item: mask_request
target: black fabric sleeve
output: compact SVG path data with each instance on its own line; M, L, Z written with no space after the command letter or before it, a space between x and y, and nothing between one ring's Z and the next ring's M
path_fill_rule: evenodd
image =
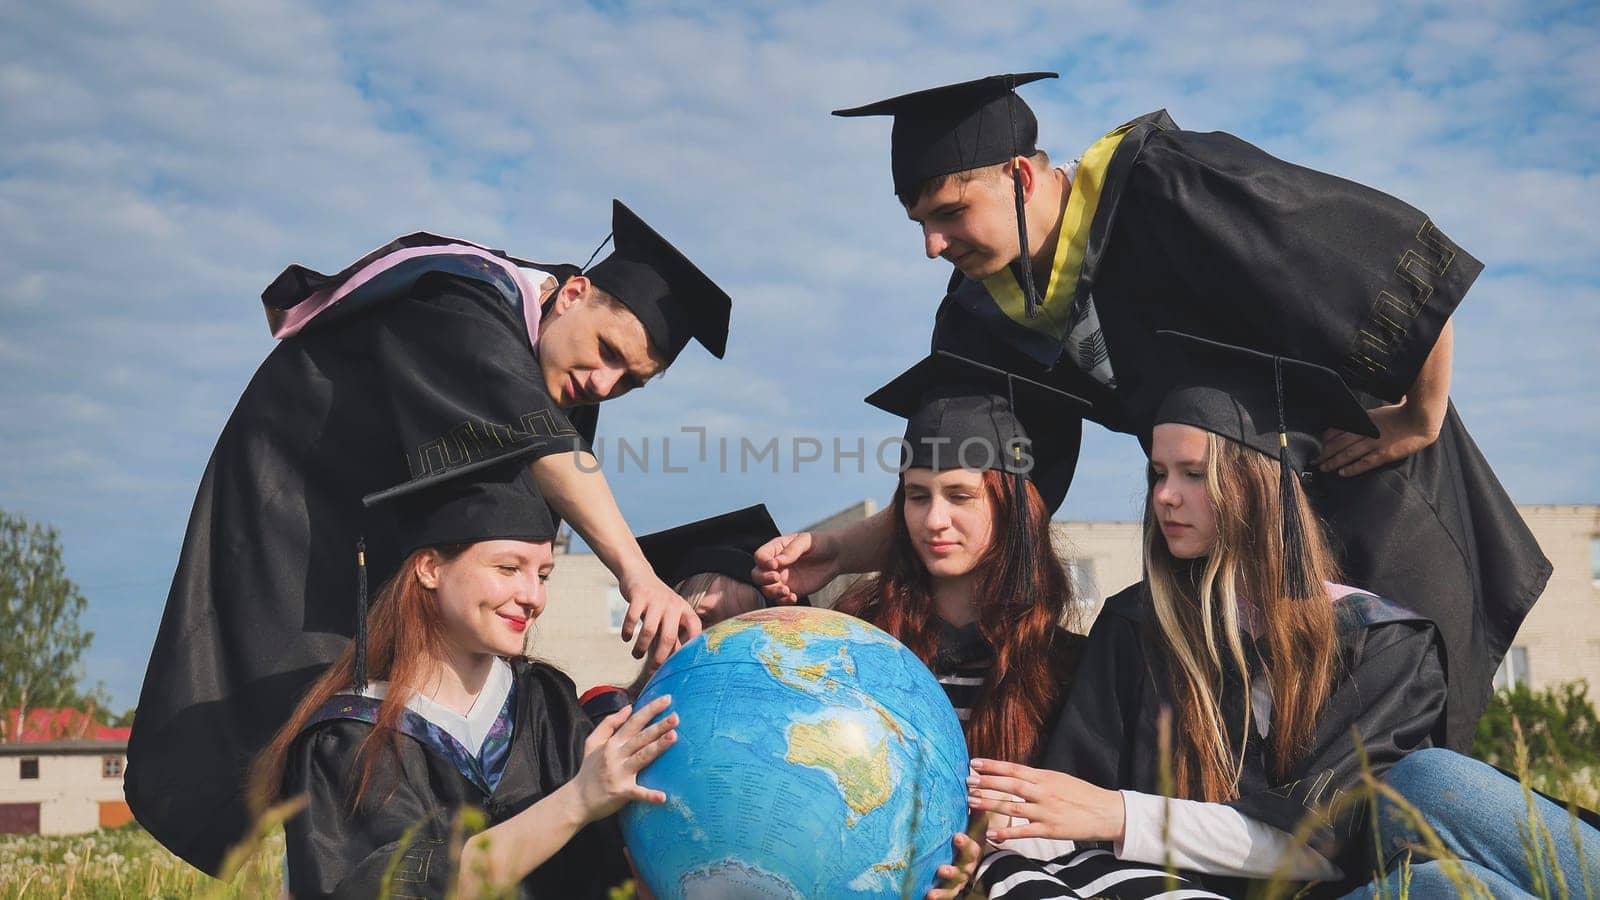
M412 295L387 304L369 353L386 391L381 399L403 445L412 479L431 476L466 465L516 456L528 459L586 447L578 430L546 391L535 353L523 324L494 288L474 280L437 272L420 278Z
M1445 685L1434 626L1424 620L1387 622L1364 630L1350 656L1347 670L1324 707L1317 726L1314 750L1298 765L1295 779L1228 803L1242 813L1293 835L1308 815L1316 817L1307 844L1351 873L1368 848L1351 844L1368 821L1366 804L1355 800L1363 768L1355 741L1360 741L1372 774L1380 777L1405 754L1432 745L1429 737L1444 709Z
M524 881L535 897L606 899L611 888L630 878L619 822L614 815L585 826L571 840ZM566 783L578 775L584 756L584 744L593 727L578 704L574 685L562 671L541 662L529 666L529 677L523 684L542 693L545 715L536 720L542 776L553 786Z
M1084 643L1066 699L1036 765L1065 772L1107 789L1126 788L1137 784L1138 743L1143 732L1141 710L1147 675L1138 622L1121 613L1135 604L1138 588L1130 588L1108 599Z
M284 796L304 796L307 807L286 823L286 848L290 893L297 898L444 897L453 878L449 848L454 811L438 808L411 784L411 767L385 753L373 774L368 796L363 799L359 815L351 815L351 801L358 775L355 769L359 745L370 729L363 724L335 722L316 729L298 742L286 774ZM385 876L393 867L387 895L383 891Z
M1247 324L1266 342L1260 347L1336 368L1355 387L1392 402L1407 392L1451 313L1481 271L1483 265L1449 239L1423 212L1373 188L1279 160L1230 134L1166 131L1151 136L1140 153L1116 208L1123 239L1134 239L1169 256L1186 294L1207 305L1208 314Z

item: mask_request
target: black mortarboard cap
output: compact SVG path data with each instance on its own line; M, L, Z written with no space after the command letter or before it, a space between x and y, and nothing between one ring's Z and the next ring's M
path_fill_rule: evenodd
M1038 126L1034 113L1013 89L1041 79L1059 77L1053 71L1004 74L918 91L848 109L833 110L835 116L849 117L889 115L894 117L891 139L891 166L895 193L903 198L914 195L930 179L1035 154ZM1013 165L1012 174L1020 250L1016 267L1028 317L1038 315L1039 302L1032 276L1021 173Z
M1172 331L1159 331L1160 336L1179 359L1173 382L1141 439L1148 445L1154 426L1169 423L1189 425L1213 433L1276 459L1279 467L1280 522L1286 596L1307 600L1320 594L1306 567L1305 534L1316 525L1303 522L1298 503L1289 501L1299 474L1306 471L1320 451L1322 431L1333 428L1376 438L1380 434L1365 409L1336 372L1316 364Z
M364 498L367 504L381 503L394 509L398 531L405 553L424 548L493 540L550 541L556 534L555 518L536 486L526 461L514 461L413 487L414 482Z
M653 346L671 363L692 337L704 345L716 358L724 357L731 307L731 298L676 248L618 200L613 200L612 253L584 273L596 286L617 299L640 319Z
M1063 501L1069 479L1038 478L1057 469L1037 465L1031 448L1046 433L1069 426L1082 427L1079 421L1089 402L1039 383L944 351L936 351L868 397L866 402L907 419L901 469L923 467L941 471L957 468L997 470L1010 473L1010 522L999 537L1006 545L997 593L1010 605L1025 609L1039 600L1031 575L1038 558L1041 536L1048 543L1047 521ZM1036 523L1028 510L1024 480L1032 481L1046 509L1044 523Z
M1178 359L1172 386L1158 407L1150 426L1166 423L1186 424L1214 433L1277 459L1281 446L1294 473L1307 471L1321 449L1321 433L1329 427L1377 438L1378 431L1358 399L1335 371L1315 364L1171 331L1160 331L1160 336Z
M752 586L751 573L755 565L754 554L762 545L781 534L764 504L753 506L639 537L638 543L647 560L663 583L674 586L696 573L714 572Z
M1042 79L1059 77L1051 71L994 75L970 81L917 91L853 108L833 110L835 117L894 116L891 140L891 164L896 194L910 194L931 178L1004 162L1016 156L1030 156L1036 151L1037 119L1029 107L1013 92L1016 87Z
M1048 509L1053 513L1064 499L1067 483L1053 484L1035 477L1045 473L1045 467L1034 466L1030 449L1034 441L1079 419L1091 405L1085 400L1040 383L942 350L930 355L866 398L867 403L908 420L904 437L902 467L996 469L1032 478Z
M382 505L393 510L398 537L405 555L422 548L473 543L490 540L514 540L540 542L553 540L556 530L554 515L538 490L526 462L520 459L487 467L461 468L441 478L414 481L363 497L364 506ZM360 540L357 549L358 581L356 608L354 684L359 691L366 687L366 629L368 594L365 559L365 539Z

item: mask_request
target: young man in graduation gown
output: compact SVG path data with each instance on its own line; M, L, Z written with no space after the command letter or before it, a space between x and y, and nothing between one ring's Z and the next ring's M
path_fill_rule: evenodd
M463 241L421 233L398 239L330 277L292 265L262 293L278 345L258 370L222 431L202 479L143 688L130 744L126 796L139 822L176 854L213 875L249 825L241 788L248 761L285 718L294 700L343 647L351 632L350 599L358 593L358 556L376 587L398 566L390 518L363 510L361 497L399 483L422 483L512 459L526 460L542 493L614 573L630 606L624 639L639 627L636 656L653 648L658 659L700 629L691 608L653 575L586 447L595 423L593 405L637 387L669 365L692 337L721 358L731 305L729 297L675 248L618 201L613 203L613 253L590 269L531 263Z
M1424 214L1377 190L1278 160L1230 134L1183 131L1163 111L1136 118L1091 145L1075 166L1054 169L1036 146L1037 119L1012 88L1053 73L996 76L920 92L835 113L844 116L891 115L893 188L925 235L925 252L956 267L936 318L932 344L1039 379L1094 402L1086 416L1117 432L1148 416L1168 365L1155 341L1156 330L1173 329L1322 364L1339 372L1362 395L1381 436L1331 433L1308 482L1347 571L1364 586L1435 619L1444 635L1451 698L1440 736L1447 746L1465 748L1492 687L1492 673L1550 574L1550 565L1450 404L1451 315L1482 267ZM818 545L814 564L789 570L810 549L810 540L775 543L763 560L767 589L784 595L781 578L796 578L802 591L832 571L870 568L886 528L881 515Z

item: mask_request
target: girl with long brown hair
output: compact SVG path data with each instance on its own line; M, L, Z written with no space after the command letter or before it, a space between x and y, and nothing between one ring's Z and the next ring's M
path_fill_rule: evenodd
M286 821L288 891L295 897L502 895L557 898L604 897L628 872L611 814L628 801L664 802L660 793L638 786L635 775L675 741L676 717L661 700L634 711L625 707L591 728L568 678L554 667L522 657L527 632L545 606L544 582L553 566L554 522L523 463L429 487L403 502L398 528L411 552L397 574L382 587L353 643L314 684L252 768L252 801L257 811L281 800L303 800L305 808ZM483 813L476 826L462 812L470 808Z
M869 403L907 418L902 471L892 503L896 523L884 571L848 589L835 608L868 620L909 646L940 680L962 720L970 754L1032 761L1057 711L1080 639L1067 629L1076 613L1065 571L1050 542L1049 519L1059 495L1048 505L1030 475L1029 430L1040 431L1051 418L1075 413L1075 398L949 355L937 355L923 361L868 398Z
M1173 353L1186 361L1184 375L1151 416L1143 582L1107 600L1093 630L1063 714L1036 769L977 759L972 808L1024 817L1028 823L992 830L991 840L1038 839L1025 853L1001 851L984 862L993 898L1078 897L1106 865L1130 862L1175 866L1227 896L1242 896L1249 880L1275 876L1297 881L1331 881L1318 891L1338 895L1368 878L1370 841L1354 839L1365 820L1356 799L1363 766L1380 775L1408 751L1426 746L1444 707L1444 683L1434 624L1367 592L1339 584L1338 568L1298 476L1316 455L1324 428L1366 433L1373 430L1361 406L1330 369L1174 335ZM1121 881L1116 896L1148 896L1163 889L1159 869L1146 879Z
M1033 467L1032 442L1062 421L1076 419L1078 400L1054 390L944 353L930 356L867 398L869 403L908 420L902 444L901 476L892 501L895 526L882 572L849 588L835 608L868 620L900 640L924 661L943 685L963 725L969 754L1031 762L1057 713L1082 638L1067 629L1076 613L1067 577L1051 543L1048 519L1065 494L1065 479ZM979 846L965 835L957 835L954 864L939 868L940 885L929 898L955 897L976 866Z

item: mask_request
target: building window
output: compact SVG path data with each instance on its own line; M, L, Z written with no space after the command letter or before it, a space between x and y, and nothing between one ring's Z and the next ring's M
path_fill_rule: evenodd
M102 760L102 773L103 777L108 779L121 778L123 774L124 764L124 758L120 755L114 756L105 756Z
M19 778L23 780L37 780L39 777L39 758L21 758L20 765Z
M1589 543L1590 547L1590 558L1591 578L1592 584L1596 587L1600 587L1600 535L1591 535Z
M620 633L629 605L622 595L619 587L613 586L608 590L607 599L608 625L611 631L615 633Z
M1495 673L1494 683L1496 690L1510 690L1518 686L1531 687L1528 651L1526 647L1513 646Z

